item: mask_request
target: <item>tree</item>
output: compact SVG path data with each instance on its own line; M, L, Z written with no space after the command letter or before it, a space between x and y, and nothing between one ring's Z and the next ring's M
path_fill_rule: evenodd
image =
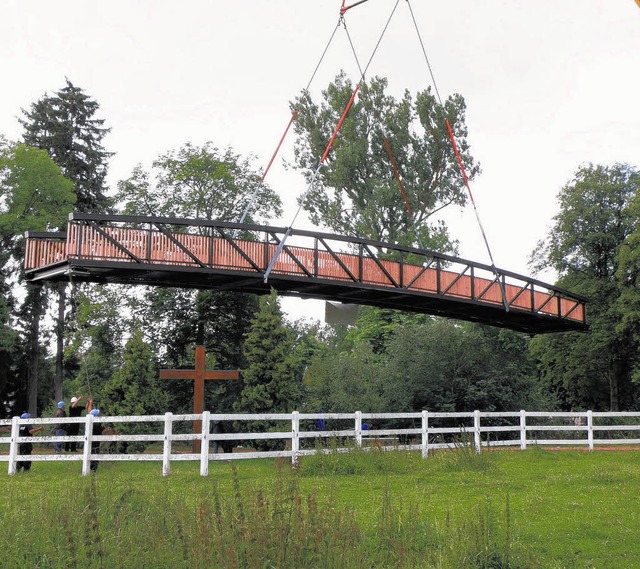
M79 212L104 213L109 209L110 201L106 194L107 163L111 154L105 150L102 141L111 129L104 128L104 120L95 118L100 105L66 79L66 85L53 95L45 95L31 106L29 110L22 109L24 118L19 121L24 129L23 138L25 143L47 151L66 177L73 182L77 196L76 207ZM60 282L57 286L58 298L58 309L56 327L56 364L55 387L56 399L62 396L65 314L67 302L65 282ZM67 224L65 219L58 227L62 228Z
M67 363L67 388L70 393L82 393L92 396L99 407L104 398L102 393L121 363L122 344L128 329L135 329L135 317L127 304L127 298L121 295L117 285L102 285L98 287L88 287L78 291L74 296L72 309L75 315L69 326L71 332L65 354Z
M590 333L557 335L536 338L533 348L540 361L543 378L560 397L565 407L618 410L637 406L637 387L632 383L633 371L638 362L639 337L637 327L630 326L633 304L627 304L626 299L637 295L633 253L640 218L634 206L640 186L640 173L628 165L616 164L610 167L589 165L579 168L572 181L565 185L559 193L560 210L546 239L539 244L534 254L537 268L551 268L559 274L558 285L588 297Z
M281 199L269 188L261 183L260 177L253 167L253 158L243 158L230 149L220 150L209 142L200 147L188 143L176 151L168 151L153 162L153 170L151 174L138 165L129 178L119 182L117 199L122 205L122 212L131 215L147 215L229 221L238 221L248 201L255 198L253 212L245 221L252 222L255 216L265 219L281 213ZM258 307L256 296L230 291L192 291L159 288L149 290L140 304L145 333L156 340L153 344L163 351L164 364L169 366L182 365L193 343L205 345L209 353L214 355L218 365L237 368L242 366L242 340ZM208 409L227 411L239 395L237 382L223 382L207 390L206 401ZM186 389L181 395L179 405L188 403ZM176 394L181 388L175 387Z
M138 328L134 328L125 346L121 364L114 372L102 391L103 405L109 415L145 415L161 414L167 411L169 397L164 387L160 384L158 368L151 347L144 339L142 333ZM140 429L140 424L136 423L122 426L120 430L123 434L133 434L149 430L145 428ZM144 449L146 445L141 443L131 445L137 451Z
M29 231L41 231L53 229L62 225L76 200L72 183L62 175L61 170L44 151L21 144L10 144L3 140L0 145L0 259L2 263L2 285L6 288L22 279L19 273L20 262L24 256L24 232ZM45 292L41 283L28 284L24 304L20 309L25 324L23 332L26 338L25 350L28 355L26 359L28 394L15 390L19 405L27 406L32 414L37 413L38 377L40 346L40 325L45 309ZM14 384L18 381L20 373L14 366ZM5 300L7 308L15 303L8 295ZM12 273L12 282L6 279ZM5 334L5 338L11 338L11 334ZM6 355L13 355L10 349Z
M472 411L478 409L485 411L511 411L543 407L550 402L548 398L542 398L537 386L534 361L528 353L528 339L524 335L511 331L466 322L462 323L440 318L432 318L428 322L415 326L402 326L397 329L388 349L389 361L386 372L389 381L396 384L398 390L408 397L408 410L415 411L426 409L430 411Z
M231 291L195 291L183 289L157 287L147 290L140 301L133 300L134 311L141 320L141 327L155 348L157 356L164 367L180 367L193 364L193 344L205 346L208 354L215 358L215 365L225 369L243 367L242 345L244 337L258 308L257 296ZM234 401L238 400L240 388L238 381L208 382L205 394L205 407L211 411L230 412ZM174 397L174 408L190 412L193 390L179 381L171 386Z
M305 385L307 396L307 404L313 411L336 412L353 412L357 410L368 412L396 412L406 409L405 393L389 382L386 370L386 358L374 352L371 345L365 341L356 345L350 350L343 350L340 344L329 347L314 358L305 375Z
M23 139L27 145L46 150L54 161L61 168L64 175L74 183L77 196L77 209L82 212L104 213L109 205L106 189L107 162L111 155L102 145L103 139L111 130L103 127L105 120L94 118L100 105L66 79L66 85L53 95L45 95L31 106L29 110L21 109L24 117L20 122L24 129Z
M242 371L243 386L239 401L234 404L234 411L245 413L285 413L297 410L302 401L302 385L295 375L295 361L292 355L293 345L290 331L284 326L281 311L276 293L272 291L270 295L260 298L260 307L247 334L244 347L247 368ZM257 430L274 427L265 423L253 422L251 428Z
M238 221L248 202L254 198L252 213L246 221L251 224L254 215L259 215L263 220L281 214L281 200L270 188L262 183L259 175L252 167L253 157L243 158L230 148L221 151L208 141L201 148L188 143L176 151L169 151L153 162L155 173L155 183L151 183L152 176L139 165L134 170L131 177L118 183L117 201L123 204L123 214L145 215L230 221Z
M452 146L448 138L445 119L451 123L469 178L473 178L479 171L469 151L465 121L465 104L462 96L454 95L441 106L429 89L417 94L415 100L407 90L399 101L386 93L387 79L376 77L362 87L318 176L303 204L313 223L325 226L339 233L407 245L420 244L441 251L453 251L453 244L443 223L434 221L435 214L449 205L463 205L466 199ZM353 92L353 83L341 72L323 93L323 101L318 105L306 91L291 104L298 113L295 129L296 135L295 162L310 183L334 130ZM401 192L397 186L392 163L385 146L386 139L401 175L413 216L409 214Z
M354 346L364 342L368 343L374 353L386 355L389 343L400 326L413 326L430 321L431 317L427 315L391 309L382 309L374 307L361 307L354 327L348 330L345 339L345 346Z
M63 225L76 200L72 182L63 175L60 168L50 159L46 151L20 144L0 146L0 231L2 251L16 257L22 253L23 236L26 231L43 231L55 229Z

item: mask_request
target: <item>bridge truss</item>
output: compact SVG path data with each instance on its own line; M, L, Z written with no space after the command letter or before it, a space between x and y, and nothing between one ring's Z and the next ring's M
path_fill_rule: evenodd
M29 281L63 281L149 285L221 290L236 290L265 295L273 288L283 295L321 299L443 316L462 320L480 322L533 334L587 329L586 300L582 297L543 282L490 266L426 250L314 231L239 223L155 217L98 215L73 213L69 218L67 232L27 232L24 272ZM265 273L279 245L281 251L266 280Z

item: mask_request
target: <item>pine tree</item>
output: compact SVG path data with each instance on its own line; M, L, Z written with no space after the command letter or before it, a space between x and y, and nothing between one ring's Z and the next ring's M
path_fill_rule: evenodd
M21 109L25 119L19 121L24 129L24 141L27 145L46 150L54 161L61 168L64 175L74 183L77 195L77 211L90 213L105 213L109 204L109 200L105 193L106 189L107 162L111 154L102 146L102 140L111 129L103 127L104 120L93 118L99 108L99 104L74 85L67 78L65 86L53 95L45 95L31 106L29 110Z
M272 291L271 295L260 298L260 306L245 340L245 358L248 366L242 373L244 385L240 399L234 406L235 411L247 413L285 413L295 411L302 401L302 388L300 380L296 378L292 337L290 331L284 326L282 314L276 293ZM255 430L273 430L275 425L255 422L250 425ZM257 447L270 447L269 441L264 441Z
M155 361L151 347L144 339L140 331L137 327L133 332L125 347L122 364L113 374L102 390L103 404L107 413L111 415L138 415L163 413L167 410L168 400L167 392L160 383L157 365ZM148 427L141 427L139 422L121 426L120 432L130 434L148 432ZM130 448L140 452L144 449L144 443L132 443Z

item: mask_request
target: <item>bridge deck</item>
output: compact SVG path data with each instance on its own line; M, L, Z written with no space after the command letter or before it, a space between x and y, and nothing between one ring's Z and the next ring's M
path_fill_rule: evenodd
M27 280L70 280L82 282L141 284L216 289L231 289L263 294L274 288L283 294L406 310L486 323L530 333L552 332L587 329L585 299L551 285L506 271L498 270L497 274L488 266L433 252L366 240L308 231L292 230L265 284L264 274L285 233L285 228L208 221L126 216L71 214L66 233L28 233L25 260Z

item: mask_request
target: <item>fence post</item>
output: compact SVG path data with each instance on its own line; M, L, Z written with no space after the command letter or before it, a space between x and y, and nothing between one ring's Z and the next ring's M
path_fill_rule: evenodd
M16 475L16 459L18 455L19 446L17 440L19 436L19 416L14 416L12 420L10 442L9 458L8 465L8 475Z
M200 465L200 476L208 476L209 450L209 441L210 419L210 412L205 410L202 414L201 448Z
M170 462L171 446L172 424L172 413L170 412L165 413L164 431L163 454L163 461L162 472L163 476L168 476L170 473Z
M88 476L90 473L91 444L93 433L93 423L94 417L91 413L87 413L85 420L85 424L84 445L83 449L82 472L82 476Z
M588 447L591 452L594 448L594 435L593 426L594 428L593 419L593 413L590 409L587 412L587 427Z
M421 443L422 457L427 459L429 450L428 439L428 411L424 410L422 412L422 439Z
M357 446L360 447L362 446L362 415L360 411L355 411L355 441Z
M292 433L291 448L292 452L291 461L293 468L297 468L298 464L299 438L299 413L295 410L292 414Z
M526 411L521 409L520 414L520 450L526 450L527 445L526 426Z
M477 455L481 452L480 427L480 410L476 410L474 413L474 441L475 451Z

